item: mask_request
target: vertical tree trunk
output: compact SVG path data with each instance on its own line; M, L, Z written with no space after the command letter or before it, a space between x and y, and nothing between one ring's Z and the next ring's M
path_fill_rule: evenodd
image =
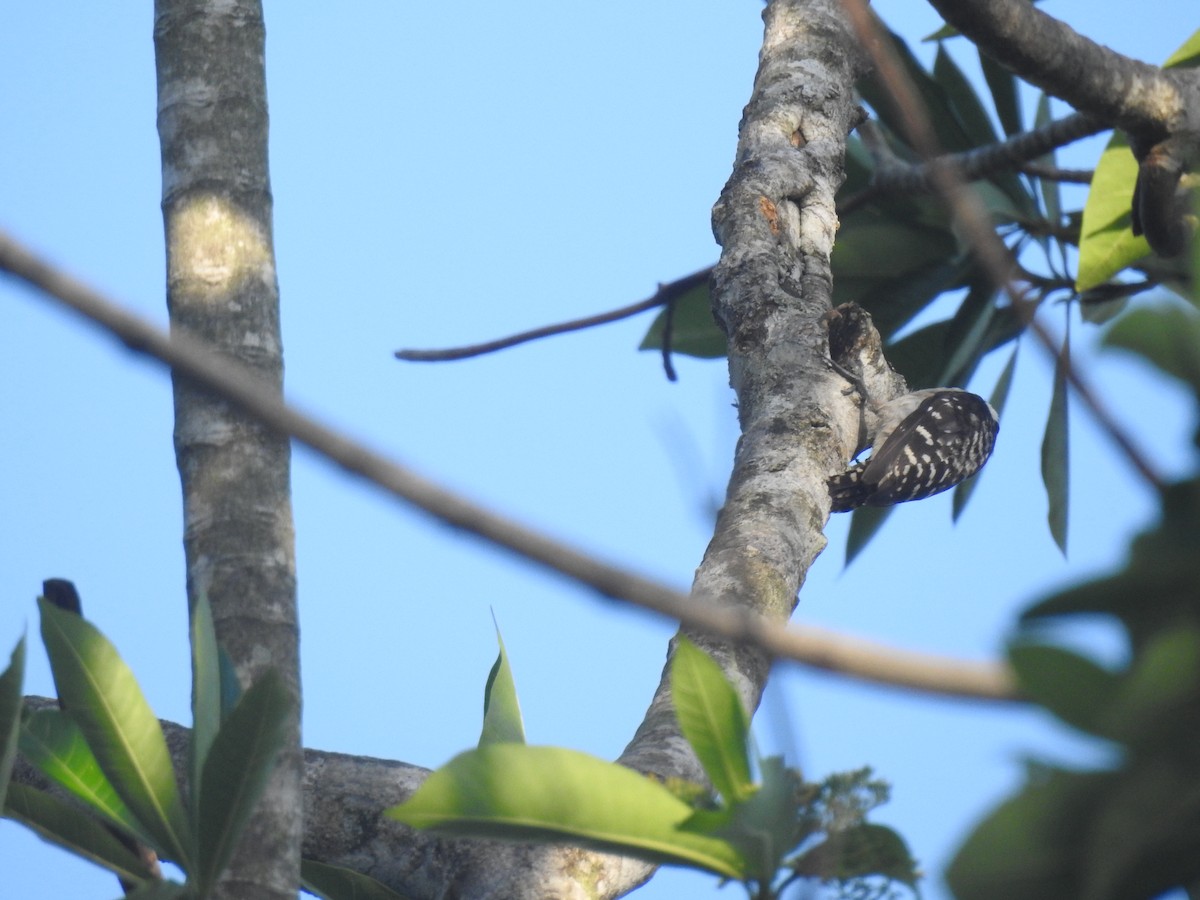
M272 201L269 187L263 17L258 0L158 0L155 5L155 37L169 310L172 329L184 329L249 366L282 391L283 370L278 295L272 239ZM176 375L174 383L176 457L182 483L189 608L203 591L211 602L219 641L231 657L244 687L266 670L275 668L299 698L298 632L293 529L289 491L290 447L286 440ZM291 739L222 886L223 897L295 898L301 830L299 707L291 723Z

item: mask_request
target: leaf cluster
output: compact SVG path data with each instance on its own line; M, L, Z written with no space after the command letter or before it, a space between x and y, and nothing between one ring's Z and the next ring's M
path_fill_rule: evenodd
M113 645L76 611L40 598L41 630L59 697L60 709L23 710L22 689L26 640L19 641L0 679L0 803L3 813L49 841L118 874L132 898L203 898L209 896L228 864L286 739L286 724L295 702L278 676L270 671L243 692L228 659L218 646L208 602L202 597L192 615L193 716L186 792L179 785L167 741L134 676ZM303 875L323 897L397 897L363 875L306 862ZM53 793L10 781L18 752L60 789ZM188 876L185 884L161 879L155 858L173 861Z
M946 876L957 897L972 900L1019 896L1033 900L1068 897L1096 900L1154 897L1173 887L1200 890L1200 553L1200 474L1163 489L1160 519L1134 539L1128 559L1113 574L1058 592L1025 611L1022 632L1008 652L1022 692L1065 724L1096 739L1113 761L1106 767L1084 772L1041 763L1030 764L1024 787L994 810L964 843ZM1105 345L1136 353L1190 390L1200 413L1200 316L1189 307L1174 305L1133 311L1115 323L1105 335ZM1102 617L1119 625L1128 642L1128 661L1118 668L1103 667L1089 656L1051 641L1046 629L1080 619Z
M777 756L752 762L749 750L749 719L738 695L711 657L682 637L677 640L671 666L672 695L681 732L699 759L710 785L662 779L571 750L524 745L521 722L498 723L496 709L518 716L513 680L503 648L488 681L484 733L477 748L461 754L431 774L411 798L386 814L412 827L435 829L451 835L552 843L564 841L641 858L654 863L691 867L743 883L754 898L778 897L783 888L803 879L837 885L848 896L882 896L892 882L916 886L916 868L902 839L890 829L867 822L867 814L886 799L888 789L865 770L833 776L818 784L807 783Z

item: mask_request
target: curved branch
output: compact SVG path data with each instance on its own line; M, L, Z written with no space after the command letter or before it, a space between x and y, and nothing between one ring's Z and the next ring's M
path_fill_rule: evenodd
M1196 101L1198 88L1195 72L1168 71L1128 57L1095 42L1025 0L930 0L930 4L951 24L986 53L1025 80L1062 99L1077 109L1134 134L1164 137L1200 112L1188 112L1188 104Z
M938 156L934 161L909 166L896 161L879 167L871 183L882 192L920 192L934 190L933 169L938 166L955 165L963 179L974 181L999 171L1020 169L1030 162L1056 149L1112 127L1097 118L1081 113L1075 113L1028 132L1024 132L1003 141L959 153Z
M676 280L659 286L655 294L644 300L610 311L565 322L542 326L502 338L476 344L453 348L429 350L415 349L404 349L394 352L395 357L402 360L423 362L450 361L473 357L509 348L526 342L618 321L651 309L669 304L688 291L708 281L712 268L706 268Z

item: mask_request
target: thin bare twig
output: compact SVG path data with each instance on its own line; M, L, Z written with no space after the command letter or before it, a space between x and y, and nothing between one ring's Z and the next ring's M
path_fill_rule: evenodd
M153 357L349 471L438 519L593 589L607 597L644 608L730 640L756 644L772 656L871 682L959 698L1013 701L1018 699L1010 670L1002 664L970 662L913 653L813 629L781 627L747 611L698 602L682 592L602 560L487 509L428 480L286 404L273 389L240 364L215 353L185 333L170 334L116 304L29 251L0 230L0 267L119 338L130 348Z
M711 272L710 267L665 284L661 284L653 296L633 304L606 312L565 322L543 326L506 337L481 343L454 348L429 350L413 349L404 349L394 352L397 358L408 361L450 361L473 357L505 349L530 341L617 321L660 306L669 305L680 296L695 287L707 282Z
M988 215L977 195L970 191L952 158L940 156L938 143L931 122L912 82L900 63L891 45L862 0L842 0L862 44L866 47L901 111L909 131L905 138L929 165L932 182L953 213L972 249L994 284L1006 293L1015 310L1022 311L1025 307L1011 277L1015 267L1008 250L992 228ZM1067 380L1102 429L1118 447L1133 467L1153 489L1162 491L1163 480L1149 460L1094 392L1073 361L1064 359ZM1048 352L1058 358L1063 352L1036 315L1029 315L1025 323Z
M1094 169L1068 169L1037 162L1029 162L1020 165L1020 171L1025 174L1044 179L1063 183L1090 184L1094 175Z

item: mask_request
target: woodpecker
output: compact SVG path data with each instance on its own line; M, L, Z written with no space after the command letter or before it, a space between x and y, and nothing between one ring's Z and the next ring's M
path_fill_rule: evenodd
M906 393L885 404L878 410L879 424L873 442L872 456L828 480L833 512L846 512L865 505L882 507L931 496L946 490L975 475L991 456L999 426L998 417L994 409L978 395L956 388L940 388Z

